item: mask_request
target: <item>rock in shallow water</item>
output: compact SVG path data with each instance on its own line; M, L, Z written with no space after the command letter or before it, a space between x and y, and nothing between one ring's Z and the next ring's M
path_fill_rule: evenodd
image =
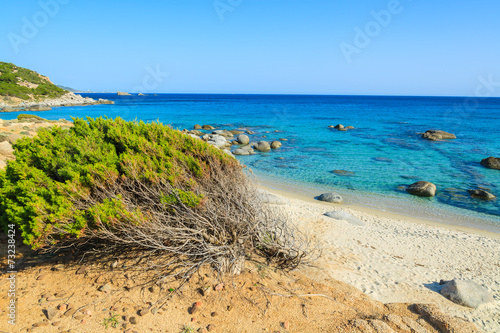
M468 307L475 308L484 303L492 302L493 298L490 292L484 287L472 281L462 280L451 280L441 289L440 293L447 298L453 302Z
M474 190L468 190L468 192L472 197L485 200L492 200L496 198L496 196L484 190L478 189Z
M483 166L487 168L500 170L500 158L490 157L484 159L479 163Z
M343 198L338 194L333 192L331 193L324 193L317 197L316 198L317 200L322 201L333 203L339 203L343 202Z
M429 130L422 134L422 138L433 141L436 141L446 139L456 139L456 137L454 134L448 133L444 131L438 130Z
M359 226L363 226L366 224L359 219L355 217L351 214L343 211L332 211L324 213L325 216L338 220L343 220L351 224Z
M426 197L434 197L436 193L436 187L437 186L432 183L424 181L421 181L414 183L407 187L406 190L409 193L413 195L421 196Z

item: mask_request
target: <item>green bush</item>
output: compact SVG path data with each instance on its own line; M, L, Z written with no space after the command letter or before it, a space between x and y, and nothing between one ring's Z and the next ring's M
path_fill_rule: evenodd
M110 189L119 182L123 183L129 180L152 186L166 180L174 190L163 195L163 202L172 205L199 206L204 198L203 190L199 188L197 180L208 176L211 163L219 163L225 167L240 168L236 160L202 141L192 138L159 123L127 122L121 119L74 119L74 127L66 131L58 127L40 131L35 139L23 138L14 145L16 160L8 163L7 168L0 173L0 222L4 229L8 223L16 223L25 242L35 248L51 245L60 240L88 235L86 231L110 227L120 219L147 215L147 209L130 211L121 199L121 193L92 199L93 204L88 204L89 198L100 189Z
M26 114L20 114L17 116L17 120L22 121L31 121L35 120L40 121L47 121L47 120L36 115Z

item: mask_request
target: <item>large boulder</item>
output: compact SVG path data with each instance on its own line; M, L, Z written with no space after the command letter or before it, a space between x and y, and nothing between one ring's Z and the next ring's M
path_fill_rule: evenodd
M455 135L444 131L438 130L429 130L422 134L422 138L433 141L436 141L446 139L456 139Z
M214 135L206 142L218 148L221 148L226 147L227 143L228 143L225 137L224 137L220 135Z
M16 133L12 133L14 134L10 134L6 139L10 144L15 144L17 141L18 140L26 136L24 135L18 134Z
M473 308L476 308L482 304L492 302L494 301L492 294L484 287L472 281L468 280L453 280L446 283L440 292L441 294L453 302L457 304Z
M480 189L475 189L477 190L468 190L468 192L472 197L485 200L492 200L496 198L496 196L484 190Z
M434 197L437 189L435 184L429 182L423 181L419 181L417 182L412 184L406 188L406 192L411 193L409 194L425 197Z
M194 130L198 130L202 129L202 126L198 124L195 124L194 126Z
M267 152L271 150L271 146L270 146L269 142L264 141L260 141L256 146L255 149L262 152Z
M487 168L500 170L500 158L490 157L484 159L479 163L483 166Z
M332 211L324 213L325 216L338 220L342 220L354 225L359 226L363 226L366 224L365 223L351 214L343 211Z
M214 130L215 128L213 126L209 125L204 125L203 124L202 129L207 130Z
M248 144L250 141L248 136L243 134L239 134L241 135L238 135L237 139L238 143L243 144Z
M11 144L7 141L2 141L4 142L0 142L0 154L6 156L10 157L13 156L14 149L13 149Z
M2 112L10 112L19 111L15 109L10 106L5 106L4 108L3 106Z
M343 198L337 193L332 192L330 193L324 193L315 198L318 200L332 203L339 203L343 202Z
M118 91L117 94L119 96L131 96L131 94L124 92Z

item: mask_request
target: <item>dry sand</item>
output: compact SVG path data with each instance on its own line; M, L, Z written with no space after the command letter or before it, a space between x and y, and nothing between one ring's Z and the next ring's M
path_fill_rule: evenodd
M428 303L435 303L446 313L473 321L483 332L500 332L500 235L480 230L441 224L367 208L320 202L299 194L263 187L267 190L280 196L288 202L284 207L291 215L300 228L318 237L324 249L324 254L317 263L318 269L304 270L311 276L321 280L331 278L342 281L357 288L374 299L381 302ZM444 280L463 279L471 280L485 287L493 294L495 302L483 305L476 309L456 305L438 293L440 279ZM329 211L345 211L360 219L366 224L362 226L354 225L342 220L338 220L322 215Z

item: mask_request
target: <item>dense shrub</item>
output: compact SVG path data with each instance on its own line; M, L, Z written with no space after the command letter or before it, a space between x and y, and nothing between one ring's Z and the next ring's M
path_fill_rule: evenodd
M62 242L76 244L92 239L137 248L156 253L170 253L183 260L188 271L195 270L205 263L211 263L220 270L238 272L241 268L241 263L248 251L257 251L284 267L294 267L302 261L307 251L307 243L297 236L282 217L263 207L253 185L244 174L241 165L232 157L198 139L189 136L158 123L128 122L121 119L74 119L74 127L64 130L58 127L40 131L34 139L23 138L14 145L16 160L8 163L6 169L0 173L0 222L4 228L9 223L16 223L26 243L35 248L57 246Z

